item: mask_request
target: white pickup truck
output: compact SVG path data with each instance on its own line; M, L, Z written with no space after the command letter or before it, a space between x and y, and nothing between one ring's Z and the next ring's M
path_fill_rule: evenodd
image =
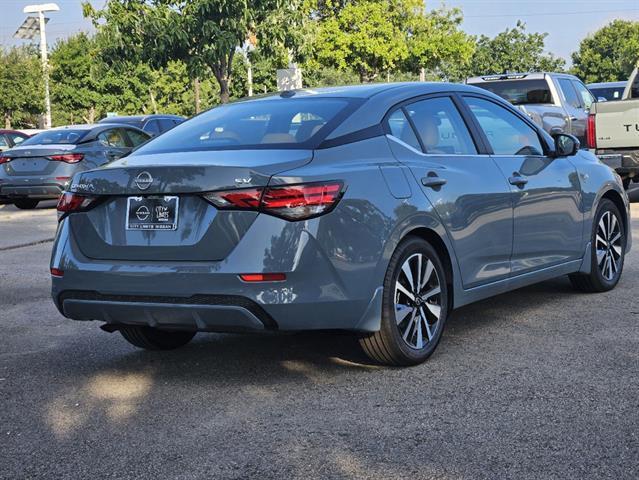
M630 181L639 182L639 68L635 68L626 86L621 100L612 102L597 102L592 104L588 119L586 136L588 148L592 149L602 162L614 169L622 177L626 190L630 185Z

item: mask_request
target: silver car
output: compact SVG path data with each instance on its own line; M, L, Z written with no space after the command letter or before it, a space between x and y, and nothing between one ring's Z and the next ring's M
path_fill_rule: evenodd
M119 331L131 344L148 349L172 349L188 343L197 332L252 332L339 329L356 333L365 352L376 362L394 365L420 364L435 350L451 310L475 301L553 277L568 275L578 291L601 292L614 288L621 276L625 254L631 246L628 201L617 175L580 147L577 138L563 133L552 138L522 113L491 92L466 85L407 83L293 91L252 99L214 108L149 141L126 158L77 175L57 206L61 217L51 261L52 297L61 314L76 320L100 320L105 331Z
M103 124L95 125L75 125L57 128L41 132L0 154L0 200L10 200L20 209L34 209L41 200L57 199L70 183L72 176L78 172L95 168L127 155L134 148L148 140L151 136L138 128L122 124Z

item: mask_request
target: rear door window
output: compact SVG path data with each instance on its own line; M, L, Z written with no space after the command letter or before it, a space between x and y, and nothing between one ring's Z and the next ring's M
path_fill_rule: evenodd
M470 155L477 154L477 150L463 119L457 109L451 98L446 96L418 101L406 106L406 110L409 114L426 152L432 154L443 154Z
M9 142L7 138L6 138L4 134L0 134L0 151L6 150L6 149L10 148Z
M175 126L175 124L172 119L159 119L159 124L161 132L164 132L169 130Z
M110 129L103 132L98 135L98 140L102 145L113 148L127 148L128 146L124 135L121 129L115 128L117 129Z
M132 147L134 148L138 146L147 141L151 136L141 131L130 129L126 129L126 132L130 140Z
M411 126L402 109L397 109L388 118L388 126L392 136L400 140L414 148L421 151L421 147L412 127Z
M147 122L143 129L147 132L153 136L158 135L161 133L160 125L158 120L152 119Z
M493 102L475 97L464 97L467 104L480 125L492 148L495 155L543 155L543 148L537 132L523 120L513 113Z
M575 108L581 108L582 106L580 99L570 79L565 78L560 78L558 83L560 87L561 92L567 104Z

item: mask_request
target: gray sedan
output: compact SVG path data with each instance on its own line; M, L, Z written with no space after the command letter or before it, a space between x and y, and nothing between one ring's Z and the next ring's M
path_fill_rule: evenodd
M124 156L149 139L150 135L137 128L126 125L104 123L97 125L76 125L52 129L30 137L17 146L0 154L0 200L11 200L19 209L34 209L41 200L57 198L68 186L73 175L78 172L96 168Z
M52 296L57 308L69 319L102 321L104 331L119 331L131 344L148 349L170 349L186 344L198 331L249 332L337 329L356 333L365 352L378 363L408 365L422 362L436 349L451 309L556 276L568 275L578 291L604 292L617 286L631 242L628 199L618 176L567 134L551 137L503 99L485 90L463 85L408 83L294 91L256 98L212 109L155 138L127 157L99 169L77 174L58 205L61 218L51 260Z

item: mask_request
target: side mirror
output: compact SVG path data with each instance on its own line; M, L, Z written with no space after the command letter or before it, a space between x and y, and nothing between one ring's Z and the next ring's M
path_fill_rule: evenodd
M597 98L597 102L605 102L608 100L604 97L600 97L602 96L598 97Z
M574 136L569 134L561 133L553 136L555 143L555 147L554 156L557 157L571 156L576 155L580 148L580 143L578 139Z

